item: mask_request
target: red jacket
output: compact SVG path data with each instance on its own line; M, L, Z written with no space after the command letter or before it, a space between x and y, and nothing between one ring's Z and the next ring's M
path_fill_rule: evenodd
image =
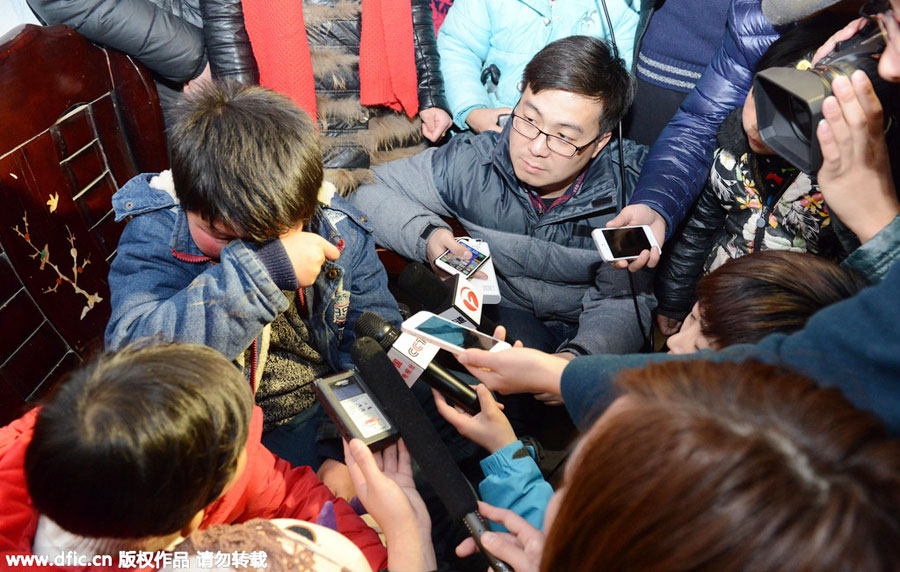
M387 568L387 553L374 530L360 519L346 501L335 498L309 467L294 467L265 449L260 441L262 430L262 411L254 405L248 440L246 468L240 477L226 493L206 509L201 528L224 523L239 523L255 518L291 518L314 522L326 501L334 501L338 531L345 535L361 549L373 570ZM39 410L35 409L0 430L0 570L11 569L7 556L18 554L30 554L38 520L38 513L33 506L28 492L24 468L25 454L32 437L34 424ZM52 570L52 567L22 567L15 570Z

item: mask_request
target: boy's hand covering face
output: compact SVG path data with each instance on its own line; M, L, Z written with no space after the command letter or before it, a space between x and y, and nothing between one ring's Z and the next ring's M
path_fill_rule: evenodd
M303 232L302 225L282 235L280 239L293 267L300 288L304 288L313 285L325 261L338 259L341 251L335 246L322 237L314 233Z

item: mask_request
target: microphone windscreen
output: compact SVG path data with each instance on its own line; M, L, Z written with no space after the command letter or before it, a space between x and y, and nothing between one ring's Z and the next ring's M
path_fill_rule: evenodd
M449 288L430 268L419 262L414 262L407 265L399 275L397 284L404 292L422 304L425 309L432 312L439 313L450 306L452 293Z
M477 510L476 498L470 484L453 460L449 451L442 441L412 392L407 386L380 345L373 338L363 337L356 340L350 350L351 357L362 377L383 407L388 416L398 428L409 451L443 503L452 519L460 521L470 512Z
M353 329L357 337L369 337L374 339L380 344L383 349L388 350L398 338L401 333L391 322L379 315L369 311L364 311L359 317L356 322Z
M814 14L837 3L840 0L762 0L761 5L763 14L771 24L778 26L792 23L805 18Z

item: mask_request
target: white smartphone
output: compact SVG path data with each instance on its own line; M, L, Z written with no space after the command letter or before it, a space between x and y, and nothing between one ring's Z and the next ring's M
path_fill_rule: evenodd
M463 246L466 250L465 254L461 256L454 254L451 250L447 250L435 260L435 266L451 274L461 274L468 279L472 277L489 259L489 255L478 250L465 242L461 238L456 241Z
M473 348L491 351L497 351L510 348L510 344L454 322L447 320L427 311L420 311L401 324L401 331L421 338L453 353L460 353L467 349Z
M645 225L639 225L614 228L606 228L594 229L591 234L603 260L609 262L620 260L630 260L638 257L643 250L649 250L659 246L649 226Z

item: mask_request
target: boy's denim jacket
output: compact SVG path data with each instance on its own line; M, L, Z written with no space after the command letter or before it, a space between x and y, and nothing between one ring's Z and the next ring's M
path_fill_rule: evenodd
M242 240L234 240L222 250L219 262L212 261L197 248L190 235L185 212L177 205L169 172L158 175L144 173L132 179L112 197L117 221L133 216L122 233L109 275L112 312L106 331L106 348L115 350L138 338L151 337L167 341L193 342L210 346L235 361L248 349L257 349L257 339L272 320L288 307L288 299L275 283L256 253L261 246ZM359 315L368 309L399 325L400 317L397 304L388 290L386 273L378 258L366 217L338 196L326 191L320 194L320 205L307 228L323 237L342 250L338 260L325 262L313 287L303 289L305 303L300 311L310 331L311 343L336 371L353 368L348 349L356 339L352 329ZM250 368L257 366L258 353L252 350Z

